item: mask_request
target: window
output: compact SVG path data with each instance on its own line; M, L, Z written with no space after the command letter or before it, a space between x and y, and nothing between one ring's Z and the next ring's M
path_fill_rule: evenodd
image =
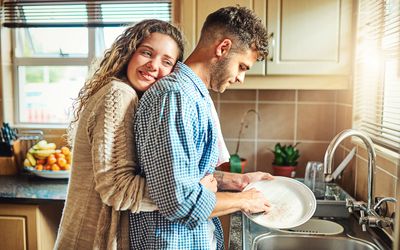
M155 18L171 22L171 0L165 0L152 1L148 0L94 1L76 1L21 0L13 1L5 1L3 6L4 20L3 26L12 28L13 39L15 92L15 122L20 125L28 124L53 125L59 125L64 126L69 122L72 102L85 82L91 62L97 57L102 56L105 50L110 47L116 37L122 33L126 26L140 21L144 19Z
M375 143L396 152L400 152L400 0L373 1L359 0L359 12L357 28L356 60L355 67L354 83L355 87L355 98L354 102L355 108L355 126L369 134Z

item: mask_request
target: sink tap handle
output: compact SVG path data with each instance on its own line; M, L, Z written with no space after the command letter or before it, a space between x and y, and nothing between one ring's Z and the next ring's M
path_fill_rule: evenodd
M393 220L393 219L389 217L385 217L377 221L377 223L376 223L379 228L383 228L390 227L392 226L394 221Z
M365 233L366 229L366 225L368 222L368 218L369 217L365 216L365 212L364 210L360 210L360 214L359 223L361 225L362 229L362 231L364 231Z
M383 203L386 202L391 202L395 203L397 202L396 198L390 197L386 197L381 199L374 205L373 210L375 211L379 208L380 208Z
M346 208L347 208L349 213L353 213L354 202L353 201L355 200L347 198L346 199Z

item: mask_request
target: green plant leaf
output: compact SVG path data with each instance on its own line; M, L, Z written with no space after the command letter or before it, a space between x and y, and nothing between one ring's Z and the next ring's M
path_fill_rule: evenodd
M293 145L282 145L279 143L277 143L274 148L274 157L273 164L277 166L295 166L299 163L297 161L300 156L299 150L295 147L299 144Z

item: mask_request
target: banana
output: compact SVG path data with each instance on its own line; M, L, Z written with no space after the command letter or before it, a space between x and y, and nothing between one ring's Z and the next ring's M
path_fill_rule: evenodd
M36 145L35 143L34 149L39 150L51 150L49 149L55 150L56 148L56 144L54 143L47 143L47 141L46 140L43 140L39 141Z
M23 163L24 166L28 167L32 167L32 166L29 160L27 159L25 159Z
M26 159L29 161L31 166L35 166L36 164L36 160L32 154L28 152L26 155Z
M56 153L54 149L46 149L44 150L35 150L32 154L35 158L40 159L44 159L52 154Z

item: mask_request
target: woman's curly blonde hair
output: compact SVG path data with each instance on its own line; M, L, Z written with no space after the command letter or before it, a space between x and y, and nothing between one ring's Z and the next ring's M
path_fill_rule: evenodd
M73 116L68 129L68 141L71 146L72 143L73 132L75 125L79 119L81 113L91 97L100 89L104 86L108 84L113 80L125 81L127 77L127 68L130 60L137 48L143 41L146 37L155 32L167 35L174 39L179 48L178 61L183 61L184 45L183 37L179 29L167 22L154 19L148 19L140 22L135 25L129 27L115 40L110 49L106 51L103 58L100 62L90 78L87 79L84 85L79 92L77 97L72 104Z

